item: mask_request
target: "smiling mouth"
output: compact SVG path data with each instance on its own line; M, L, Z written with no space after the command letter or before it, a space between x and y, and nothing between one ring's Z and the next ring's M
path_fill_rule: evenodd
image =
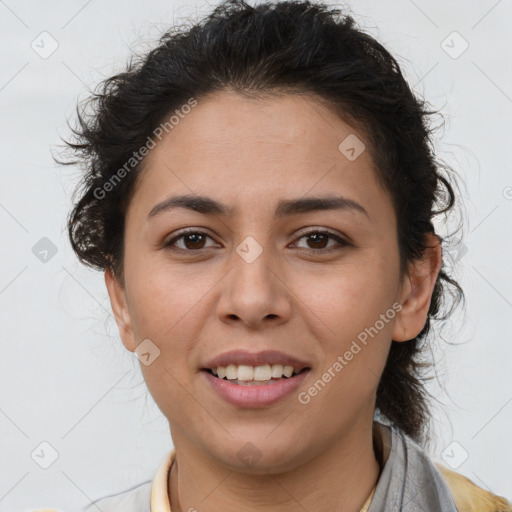
M262 380L256 380L250 379L251 380L228 379L226 375L222 377L215 374L212 369L206 368L202 370L205 371L217 379L243 386L257 386L273 384L286 380L289 380L294 378L301 374L310 370L310 367L305 367L298 371L294 371L293 374L289 376L283 375L280 377L271 377L270 379Z

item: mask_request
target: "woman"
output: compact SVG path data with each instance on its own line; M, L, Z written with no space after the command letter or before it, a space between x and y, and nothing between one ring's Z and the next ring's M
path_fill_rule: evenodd
M431 460L423 447L430 414L421 374L425 340L450 288L458 302L463 293L443 264L443 239L434 232L433 217L451 210L456 199L448 176L435 159L427 124L429 112L410 90L395 59L378 42L356 28L353 19L321 4L295 1L250 6L240 0L221 3L207 19L182 32L165 34L160 45L120 74L105 80L102 91L85 105L70 146L86 169L80 197L69 217L70 242L82 262L102 271L123 345L138 356L148 389L168 421L174 446L152 480L122 494L96 500L86 511L240 511L499 511L512 510L508 502Z

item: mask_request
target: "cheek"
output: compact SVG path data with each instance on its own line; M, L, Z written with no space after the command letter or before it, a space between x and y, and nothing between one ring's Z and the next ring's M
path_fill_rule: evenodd
M373 254L372 256L352 263L331 268L328 273L306 276L297 283L296 288L301 299L316 316L322 320L329 329L327 330L333 337L340 336L344 339L356 335L363 329L372 325L391 308L394 300L398 275L394 268L394 263Z
M171 337L174 331L180 331L182 325L190 323L190 318L196 314L202 300L206 300L205 294L215 286L215 280L198 272L193 273L180 271L161 264L148 264L146 260L140 265L131 265L126 281L130 283L129 296L132 299L130 305L133 330L143 337L153 337L163 343Z
M307 307L303 309L311 331L321 346L323 354L319 373L328 372L326 377L328 390L320 401L331 400L336 403L354 404L363 403L374 393L389 351L396 312L393 308L398 270L394 270L394 262L384 257L373 256L346 266L340 266L331 271L329 275L309 279L309 283L301 288L301 298Z
M140 364L149 391L164 414L172 410L188 407L189 388L197 370L195 365L198 340L205 336L200 333L204 330L206 319L214 306L211 299L220 278L210 270L188 269L177 270L167 264L157 263L150 264L141 260L142 264L138 268L132 258L131 266L127 265L127 282L129 282L130 312L133 330L139 341L150 339L159 350L159 356L148 366Z
M326 423L333 425L333 431L348 418L355 418L362 408L369 407L372 403L390 348L395 311L392 307L393 301L392 287L384 280L376 282L375 277L367 273L357 273L353 271L344 276L333 276L328 290L312 295L315 305L307 304L310 309L315 309L316 315L309 314L310 330L321 348L322 360L302 399L301 404L308 403L305 409L314 416L318 414L325 418ZM318 316L323 321L318 323Z

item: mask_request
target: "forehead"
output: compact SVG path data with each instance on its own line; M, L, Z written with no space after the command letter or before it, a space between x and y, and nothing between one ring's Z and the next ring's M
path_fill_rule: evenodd
M215 196L224 202L260 205L262 201L275 202L286 197L297 197L330 193L336 189L355 200L377 206L378 200L386 200L386 193L379 186L364 136L338 117L328 107L313 96L292 94L250 98L231 91L221 91L197 100L197 105L179 120L146 157L138 181L134 198L137 207L143 203L146 210L171 192Z
M186 156L189 161L198 158L209 158L213 159L231 157L241 159L245 157L273 160L293 159L295 161L311 158L316 162L323 161L329 162L340 157L339 144L350 135L356 135L354 129L335 115L333 111L323 104L315 97L309 94L292 94L267 95L257 98L249 97L230 91L221 91L198 100L197 106L173 127L158 151L152 152L149 156L149 161L156 159L164 153ZM358 138L363 139L359 133Z

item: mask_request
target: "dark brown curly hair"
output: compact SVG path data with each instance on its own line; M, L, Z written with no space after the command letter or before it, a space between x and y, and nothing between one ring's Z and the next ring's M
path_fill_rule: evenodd
M97 269L109 269L123 282L123 248L125 212L134 191L135 181L142 162L136 165L103 194L115 175L145 143L158 125L192 97L197 98L229 88L245 95L312 93L342 119L361 131L367 138L379 180L390 193L397 217L401 271L406 272L407 263L422 257L426 247L425 234L434 232L432 220L435 215L448 212L454 207L455 195L446 171L452 169L436 160L428 117L435 113L412 93L394 57L376 40L357 28L353 18L323 4L301 1L263 3L253 7L241 0L230 0L220 4L207 16L192 27L169 31L162 36L157 47L141 56L132 56L125 71L103 81L99 89L77 106L77 125L72 129L74 139L65 143L73 157L58 163L83 165L85 175L74 193L80 195L68 217L67 223L71 245L81 262ZM435 285L426 323L417 337L406 342L393 342L377 391L376 406L379 412L416 440L422 439L430 414L423 373L431 364L424 351L432 320L445 319L464 296L461 286L447 273L445 260ZM442 317L441 310L449 294L454 300L451 309ZM437 235L444 245L448 241Z

